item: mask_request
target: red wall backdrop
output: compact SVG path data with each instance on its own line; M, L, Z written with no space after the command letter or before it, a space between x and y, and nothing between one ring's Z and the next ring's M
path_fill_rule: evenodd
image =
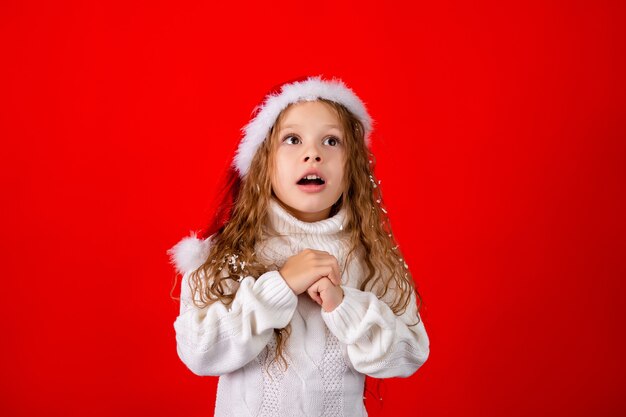
M371 416L614 416L626 414L625 315L623 308L626 246L625 7L621 1L505 2L334 2L163 2L41 2L4 0L0 5L0 96L2 264L0 415L7 416L212 416L217 378L195 376L177 359L173 325L179 305L169 297L174 275L165 251L192 230L200 230L208 220L213 196L252 110L268 89L282 81L308 74L339 75L363 98L377 124L373 138L378 174L393 227L425 302L422 315L431 339L431 357L413 377L383 381L384 409L370 403Z

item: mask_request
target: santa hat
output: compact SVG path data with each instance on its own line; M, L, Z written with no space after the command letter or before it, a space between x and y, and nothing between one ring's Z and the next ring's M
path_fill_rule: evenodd
M232 164L238 172L241 178L247 174L252 160L258 148L263 142L280 114L288 105L301 101L313 101L319 98L323 98L343 105L361 121L364 129L364 138L366 145L370 146L370 134L372 130L373 122L364 104L356 94L339 79L335 78L328 80L319 76L311 76L295 81L284 83L266 95L264 101L253 110L254 118L241 130L244 135L239 145Z
M210 250L211 241L211 237L203 239L199 238L196 232L192 231L189 236L182 238L179 242L166 251L170 259L170 263L174 266L177 272L182 274L196 270L206 261Z
M369 147L373 121L369 115L364 104L351 89L338 79L327 80L318 75L305 77L285 83L274 88L266 95L262 103L253 110L254 117L242 130L244 135L239 145L232 164L234 170L233 174L242 177L248 172L251 162L258 148L266 138L279 115L288 105L301 101L312 101L322 98L342 104L359 119L363 126L365 143ZM200 267L207 259L211 243L211 236L198 236L196 232L192 232L167 251L169 257L177 272L182 273L193 271Z

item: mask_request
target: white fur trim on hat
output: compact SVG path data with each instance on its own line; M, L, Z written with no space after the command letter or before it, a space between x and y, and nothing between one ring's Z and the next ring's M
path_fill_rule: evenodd
M372 130L373 121L368 113L364 103L358 98L354 92L339 79L325 80L318 76L310 76L306 80L283 84L280 93L267 95L264 102L255 108L253 112L259 110L255 117L241 130L245 134L238 147L233 163L241 177L247 174L252 160L258 148L265 139L269 131L282 111L290 104L302 101L313 101L319 98L327 99L342 104L362 122L364 129L364 137L366 145L370 145L370 134Z
M182 239L175 245L166 252L170 257L170 263L174 265L178 273L192 272L197 269L207 260L210 248L210 237L204 240L198 238L195 232L191 232L191 235Z

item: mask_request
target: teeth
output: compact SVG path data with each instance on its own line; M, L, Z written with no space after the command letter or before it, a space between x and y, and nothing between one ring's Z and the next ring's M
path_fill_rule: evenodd
M316 179L320 179L322 178L316 175L308 175L302 178L305 179L310 179L308 180Z

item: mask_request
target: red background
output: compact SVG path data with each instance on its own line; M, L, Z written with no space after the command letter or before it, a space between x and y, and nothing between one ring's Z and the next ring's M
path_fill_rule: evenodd
M373 147L384 198L396 234L425 302L423 316L431 341L431 357L411 378L384 380L384 412L369 404L371 416L614 416L626 414L624 279L626 246L625 2L413 2L409 4L321 1L262 4L230 2L41 2L4 0L0 6L0 108L3 280L0 409L2 416L208 416L212 414L217 378L194 376L176 356L173 324L179 305L169 297L174 275L165 251L185 235L206 225L217 185L255 105L274 84L307 74L339 75L363 98L376 122Z

